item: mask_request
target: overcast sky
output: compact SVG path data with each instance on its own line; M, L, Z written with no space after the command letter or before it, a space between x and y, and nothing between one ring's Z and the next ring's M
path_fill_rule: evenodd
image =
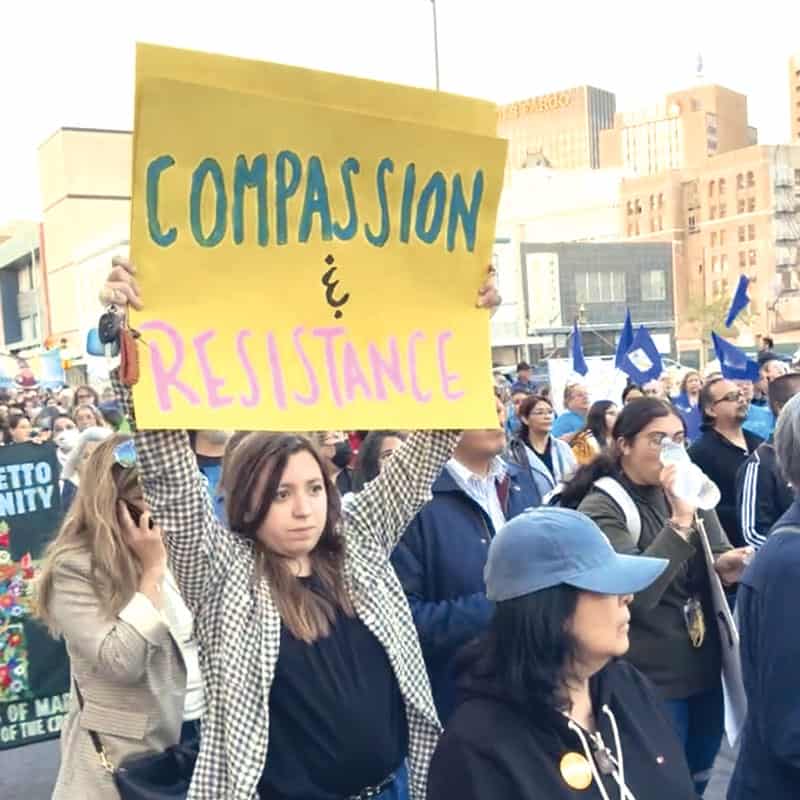
M129 129L132 124L134 46L137 40L263 59L430 88L434 85L433 33L431 0L191 0L124 0L120 3L95 0L4 0L0 22L0 223L15 218L40 218L37 146L61 125ZM536 3L526 0L437 0L442 89L503 102L587 83L615 92L619 111L655 105L665 92L694 85L698 51L702 53L706 78L748 95L750 122L759 129L759 142L770 144L789 141L788 58L800 49L800 4L795 0L765 0L741 10L733 3L716 0L669 0L654 2L619 0Z

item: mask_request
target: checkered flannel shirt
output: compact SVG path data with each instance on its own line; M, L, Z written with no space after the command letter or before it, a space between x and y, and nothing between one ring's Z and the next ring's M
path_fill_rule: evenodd
M170 568L194 617L207 702L200 752L187 800L253 800L265 765L269 741L269 697L279 652L281 621L265 580L253 581L254 563L252 544L223 527L217 520L185 431L137 431L134 436L145 499L166 536ZM415 432L370 484L355 498L343 517L342 532L346 539L345 584L357 614L384 647L404 697L409 729L409 763L412 800L424 800L429 762L441 732L416 631L404 592L388 558L411 520L432 496L430 487L454 451L460 433L448 431ZM135 431L133 405L129 390L114 379L117 394Z

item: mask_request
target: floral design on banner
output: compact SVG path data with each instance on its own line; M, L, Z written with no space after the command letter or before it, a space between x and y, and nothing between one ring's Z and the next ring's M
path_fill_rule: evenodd
M12 561L10 550L10 528L6 522L0 522L0 702L10 702L27 698L30 692L27 648L23 620L32 614L33 581L36 570L30 554L26 554L17 562Z

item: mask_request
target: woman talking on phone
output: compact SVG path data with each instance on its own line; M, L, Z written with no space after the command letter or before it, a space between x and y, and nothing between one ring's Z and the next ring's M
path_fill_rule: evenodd
M197 738L197 721L205 710L196 643L192 638L192 619L168 571L162 533L144 507L132 438L114 435L98 444L83 466L81 485L59 533L47 551L37 585L37 613L55 636L63 637L70 658L72 680L70 706L61 733L61 762L53 800L107 800L119 797L113 777L105 767L89 732L95 732L108 762L119 768L127 759L162 751L178 742Z
M165 534L170 566L196 619L208 703L198 761L188 796L194 800L345 800L399 800L405 796L405 766L408 762L412 800L424 799L428 764L441 731L408 601L388 559L404 531L431 494L432 484L457 447L460 431L414 432L342 514L331 471L310 438L292 434L250 433L236 445L225 465L226 526L218 523L184 431L139 431L136 440L145 499ZM101 296L103 302L142 308L132 265L117 259ZM500 303L491 277L478 293L478 306L491 309ZM118 388L128 419L136 420L129 391Z
M657 398L642 398L626 406L615 421L612 448L578 471L562 492L561 503L585 513L599 526L617 552L627 555L653 556L668 560L667 570L648 588L636 595L632 602L629 661L655 683L684 746L698 795L703 795L721 740L723 729L723 705L721 683L721 646L711 598L711 586L696 523L697 505L677 495L678 466L662 464L662 452L669 447L684 448L686 440L684 424L676 408ZM714 512L701 512L716 561L716 570L725 584L737 583L746 563L747 550L732 550Z

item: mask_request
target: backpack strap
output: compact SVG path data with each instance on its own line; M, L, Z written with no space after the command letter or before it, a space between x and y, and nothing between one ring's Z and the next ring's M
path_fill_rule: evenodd
M638 545L641 534L641 516L632 498L619 481L609 476L598 478L593 485L609 496L621 509L625 517L626 525L635 545Z

